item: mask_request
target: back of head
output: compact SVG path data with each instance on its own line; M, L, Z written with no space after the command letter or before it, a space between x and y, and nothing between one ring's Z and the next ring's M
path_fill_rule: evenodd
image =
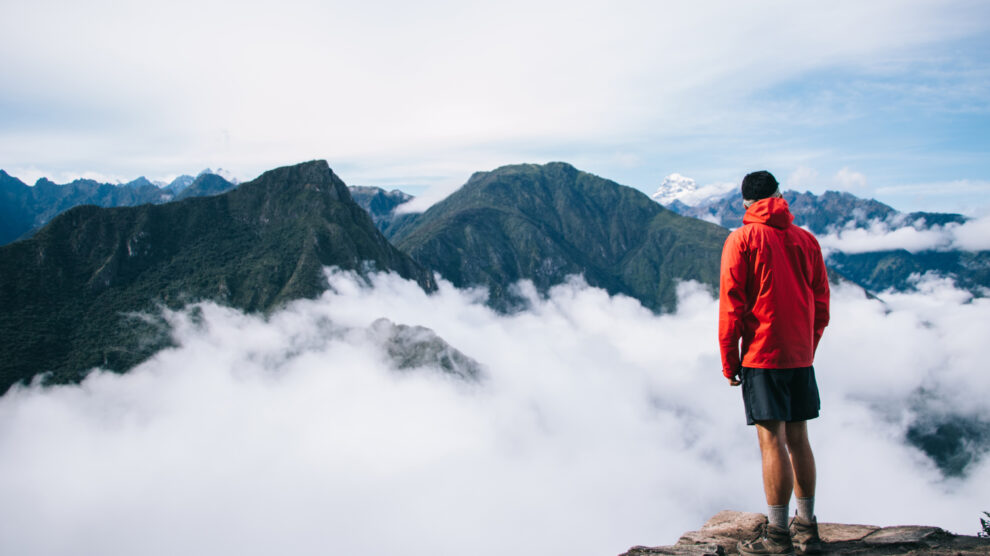
M747 201L755 201L773 196L778 191L779 185L774 176L768 171L762 170L747 174L742 181L741 190L743 199Z

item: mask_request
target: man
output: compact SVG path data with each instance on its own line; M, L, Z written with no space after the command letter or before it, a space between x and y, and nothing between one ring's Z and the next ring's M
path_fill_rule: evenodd
M723 373L733 387L741 384L747 421L757 429L762 456L763 483L768 507L768 524L760 538L738 544L742 555L793 554L796 547L801 555L820 551L821 543L814 511L816 474L814 457L809 442L806 420L818 417L820 404L813 366L814 354L829 318L829 284L820 246L812 234L792 224L793 217L773 175L761 170L745 176L741 186L746 211L742 227L732 232L725 242L721 259L719 335ZM792 490L797 496L797 515L788 527L789 504Z

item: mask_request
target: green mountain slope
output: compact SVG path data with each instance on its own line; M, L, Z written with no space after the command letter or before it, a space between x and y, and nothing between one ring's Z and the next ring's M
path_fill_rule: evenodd
M411 259L391 246L375 227L366 212L353 202L345 185L323 160L273 170L225 194L159 205L105 209L92 206L76 207L57 217L33 237L0 248L0 393L14 383L50 371L50 380L59 382L79 380L93 365L124 371L168 343L161 321L133 316L136 311L154 311L156 303L175 307L194 300L211 299L250 311L266 311L292 299L316 296L327 287L321 269L327 264L355 270L391 270L432 290L432 277Z
M669 212L641 192L578 170L564 162L541 165L516 165L474 174L464 186L392 236L393 243L428 268L436 271L458 287L481 285L490 287L490 303L499 309L510 309L518 300L509 289L519 279L530 279L542 293L572 274L583 274L590 285L636 298L653 311L674 307L676 280L691 279L716 287L721 247L728 232L724 228Z

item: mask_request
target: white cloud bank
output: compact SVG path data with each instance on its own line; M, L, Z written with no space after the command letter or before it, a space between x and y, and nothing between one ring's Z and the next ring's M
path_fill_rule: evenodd
M990 216L983 216L961 224L951 223L926 229L909 225L896 227L885 221L874 220L867 228L850 228L817 237L824 251L837 251L852 254L887 250L904 249L910 252L957 249L968 251L980 251L990 249Z
M456 291L447 283L432 297L394 276L378 275L369 287L345 273L331 274L333 289L318 300L298 302L266 320L207 304L194 319L189 311L171 315L179 347L164 351L126 375L95 373L80 386L16 388L0 399L0 554L355 554L368 552L416 554L615 554L635 544L666 544L721 509L764 511L756 433L745 426L739 394L721 377L717 352L715 300L700 286L682 284L678 313L656 317L628 298L613 298L576 280L558 288L527 312L503 317L482 306L477 292ZM902 441L913 414L909 401L921 386L959 415L988 415L990 384L985 379L985 338L990 337L990 304L934 283L943 296L901 294L887 307L851 288L834 291L833 320L817 355L824 416L809 426L819 461L818 513L824 520L879 524L926 523L972 534L990 497L990 461L974 465L966 479L944 480L925 457ZM432 369L399 372L390 367L380 347L359 331L380 317L430 328L486 368L480 383L459 382Z

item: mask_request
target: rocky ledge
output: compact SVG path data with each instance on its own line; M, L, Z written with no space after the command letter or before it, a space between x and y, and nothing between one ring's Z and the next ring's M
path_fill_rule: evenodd
M879 527L875 526L819 523L819 531L824 545L822 555L946 555L961 556L990 554L990 538L956 535L935 527L913 526ZM738 554L736 546L739 541L754 538L766 522L766 517L762 514L727 511L722 511L708 520L700 530L686 533L672 546L651 547L635 546L621 556L683 555L723 555Z

